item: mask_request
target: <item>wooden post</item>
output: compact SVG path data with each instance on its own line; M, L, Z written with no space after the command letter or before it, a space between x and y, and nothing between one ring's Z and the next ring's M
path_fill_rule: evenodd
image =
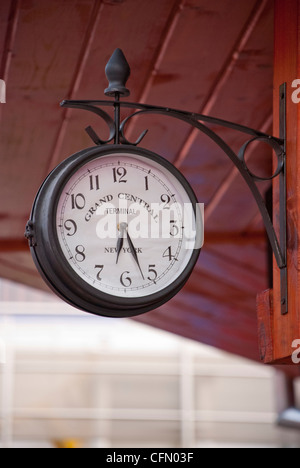
M293 364L292 356L295 350L295 340L300 340L300 239L300 100L300 0L275 0L274 84L274 136L279 136L279 88L282 83L287 82L287 219L288 265L288 314L284 316L281 312L280 287L280 274L275 261L273 269L273 291L267 291L259 295L257 300L261 359L264 363L281 364ZM274 223L278 233L279 231L279 184L277 180L273 183L273 203ZM298 86L296 80L299 79Z

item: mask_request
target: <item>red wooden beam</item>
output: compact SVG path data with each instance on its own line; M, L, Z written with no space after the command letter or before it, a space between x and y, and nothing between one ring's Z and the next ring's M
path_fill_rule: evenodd
M265 363L278 363L293 364L292 355L295 350L293 346L294 340L300 339L300 305L299 301L300 285L300 249L299 240L300 218L300 192L299 188L300 170L300 136L299 132L300 124L300 104L295 104L292 100L293 89L292 84L295 79L300 78L300 64L298 58L300 54L300 0L275 0L275 47L274 70L274 135L279 136L279 88L282 83L287 82L287 227L288 249L288 315L281 315L280 278L280 273L275 263L273 268L274 284L273 291L264 292L258 296L258 310L261 358ZM274 181L274 204L273 208L275 225L278 231L279 213L279 183Z
M217 232L209 231L205 233L205 238L204 243L209 245L232 244L237 245L241 245L262 244L266 243L267 240L265 231L245 232L246 233L234 232Z
M229 232L225 233L217 232L207 232L205 235L205 244L210 245L231 244L248 245L262 243L266 243L266 237L265 232L258 231L256 232L247 233ZM0 239L0 253L16 252L23 251L29 251L28 242L24 239L7 239L3 238L5 239Z
M22 252L29 251L28 243L26 239L4 239L0 240L0 253L5 253Z
M0 64L0 79L3 79L6 84L7 84L9 74L10 66L14 48L15 39L16 35L19 16L20 6L20 0L12 0L10 8L7 28L6 32L2 58ZM2 117L3 105L0 104L0 121Z

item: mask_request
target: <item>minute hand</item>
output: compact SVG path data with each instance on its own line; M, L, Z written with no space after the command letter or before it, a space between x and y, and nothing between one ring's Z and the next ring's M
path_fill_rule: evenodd
M133 256L138 266L143 279L143 280L145 279L139 262L138 256L136 252L135 248L129 235L128 230L127 232L127 236L130 249Z
M117 244L117 256L116 263L118 263L119 257L120 254L124 243L124 234L127 228L127 224L126 223L122 223L119 227L120 232Z

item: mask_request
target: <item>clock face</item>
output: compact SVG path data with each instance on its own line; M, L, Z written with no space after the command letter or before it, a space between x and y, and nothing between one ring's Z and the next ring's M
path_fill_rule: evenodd
M55 225L56 234L62 254L71 269L81 280L100 293L121 299L146 298L166 290L185 272L193 256L197 241L195 204L187 187L169 168L138 150L132 151L106 151L103 155L99 155L80 165L65 182L61 190L57 201Z
M129 317L141 314L159 307L168 301L180 291L191 274L199 256L203 235L203 219L194 193L187 181L175 167L163 158L147 150L127 145L111 145L95 148L88 148L67 158L52 171L41 186L34 201L31 216L26 229L34 262L43 279L57 295L70 304L82 310L99 315L113 317Z

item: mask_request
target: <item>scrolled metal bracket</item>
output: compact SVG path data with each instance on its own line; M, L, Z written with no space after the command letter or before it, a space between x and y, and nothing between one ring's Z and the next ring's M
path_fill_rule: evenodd
M261 214L276 261L281 273L281 311L283 315L288 314L287 283L287 234L286 193L286 83L280 87L280 138L275 137L245 126L224 120L204 115L171 108L143 104L132 102L121 102L120 97L129 96L129 91L125 86L130 74L130 67L121 49L116 49L106 66L105 70L109 85L105 92L106 96L114 96L114 100L63 100L60 106L64 107L81 109L95 113L104 120L109 129L109 138L105 140L101 139L92 127L87 127L86 131L96 145L102 145L110 143L128 145L138 145L146 135L146 129L135 142L130 142L125 135L126 125L133 117L152 114L162 115L183 121L205 134L219 146L236 167L250 189L253 195ZM274 152L277 158L277 167L271 177L261 177L254 174L250 171L246 163L245 154L248 147L253 141L267 143ZM280 233L277 235L264 200L256 183L274 179L279 177L279 195L280 199L279 208ZM211 124L232 129L250 136L251 138L245 142L237 154L216 132L209 128L207 124ZM122 121L121 116L121 107L136 110ZM110 107L114 109L114 119L105 111L100 107Z

